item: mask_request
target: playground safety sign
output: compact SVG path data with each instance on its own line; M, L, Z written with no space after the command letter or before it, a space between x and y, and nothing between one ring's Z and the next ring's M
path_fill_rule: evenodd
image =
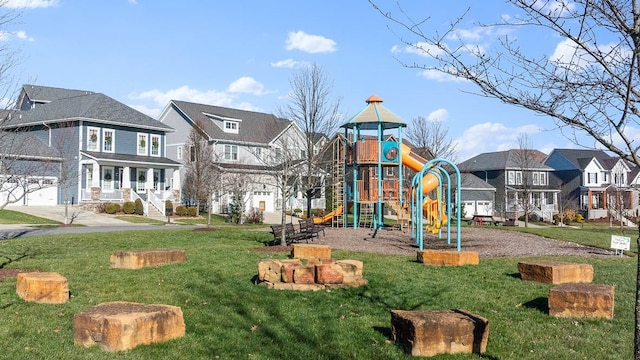
M611 248L615 250L616 255L618 254L623 255L623 251L628 250L626 251L630 250L630 241L631 241L630 237L627 237L615 235L611 235Z

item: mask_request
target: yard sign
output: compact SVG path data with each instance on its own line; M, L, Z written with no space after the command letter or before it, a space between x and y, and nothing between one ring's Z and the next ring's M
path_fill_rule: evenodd
M617 235L612 235L611 238L611 248L615 250L616 254L620 254L622 257L624 249L625 250L630 250L630 237L619 236Z

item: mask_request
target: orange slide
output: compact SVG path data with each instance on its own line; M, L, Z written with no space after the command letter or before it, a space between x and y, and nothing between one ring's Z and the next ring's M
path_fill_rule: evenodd
M417 172L421 171L425 164L421 160L417 159L411 155L412 151L411 148L404 144L400 144L402 148L402 163L406 166ZM422 193L426 194L436 189L439 184L439 179L435 174L429 173L423 177L422 182ZM428 210L432 205L435 201L427 197L423 205L423 209L425 213L429 212ZM441 214L443 224L447 222L447 217L443 214Z
M324 224L331 221L333 217L333 216L338 215L342 213L343 209L342 205L340 205L336 210L326 214L325 216L321 217L315 217L313 218L314 224Z

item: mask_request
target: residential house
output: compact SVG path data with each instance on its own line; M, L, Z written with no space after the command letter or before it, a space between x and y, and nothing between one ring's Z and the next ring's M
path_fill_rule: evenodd
M287 198L289 206L298 208L298 203L303 204L302 195L298 190L295 181L300 169L291 177L293 194L282 194L282 186L278 186L274 176L284 170L283 162L293 160L300 164L305 157L304 134L296 124L288 120L279 118L271 114L182 101L172 100L165 108L158 119L163 123L177 130L167 137L167 154L173 160L184 164L193 160L189 156L189 134L193 128L197 129L213 148L214 160L222 174L219 188L213 196L213 211L217 213L226 213L239 184L245 188L241 189L246 211L253 209L268 212L280 211L283 196ZM314 207L324 207L324 203L320 204L314 199ZM322 142L322 136L317 140ZM239 177L244 181L237 181Z
M554 169L553 179L562 190L561 199L565 208L580 209L587 219L595 219L609 216L611 212L622 210L628 215L637 216L636 212L640 204L637 188L639 183L637 167L618 157L612 157L602 150L580 149L554 149L544 163Z
M142 113L103 94L94 92L33 85L23 85L14 112L2 122L3 131L27 132L43 144L58 153L64 159L56 186L57 196L56 203L95 203L103 201L122 202L141 198L144 202L146 211L150 205L164 214L164 200L180 201L180 164L165 156L166 135L174 129Z
M496 188L484 180L470 173L460 173L461 181L461 203L463 207L461 217L466 218L470 218L476 215L483 215L492 216L496 197ZM457 180L455 175L450 178L453 186L453 191L457 185ZM452 191L452 195L455 197L455 192ZM451 201L455 204L455 198Z
M39 206L56 205L58 197L56 185L59 181L61 165L63 160L56 151L42 143L38 138L27 132L15 132L1 131L0 136L0 167L2 171L0 175L0 206L25 205L35 205Z
M538 150L526 149L513 149L511 150L479 154L459 164L458 167L461 173L472 174L495 188L495 195L494 212L505 218L516 218L523 215L524 210L545 220L550 221L552 217L558 210L558 194L561 190L549 181L553 168L543 164L547 156ZM468 201L463 197L462 202Z

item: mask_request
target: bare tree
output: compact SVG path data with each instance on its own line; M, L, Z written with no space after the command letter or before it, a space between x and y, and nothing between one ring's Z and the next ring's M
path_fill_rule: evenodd
M530 215L535 209L537 204L534 203L533 198L533 191L532 172L535 163L530 148L530 143L526 134L520 134L518 137L519 148L513 152L517 155L515 155L515 161L517 169L516 176L521 178L517 181L516 198L516 207L521 209L524 214L524 219L525 227L528 227Z
M7 205L21 202L31 193L56 185L56 181L59 177L60 165L62 158L52 149L28 132L13 132L0 130L0 209L4 209Z
M432 156L435 158L444 158L454 163L458 163L458 150L456 145L448 136L449 129L439 120L431 120L422 116L418 116L412 120L412 125L408 127L405 133L406 137L412 144L416 146L418 154L426 159Z
M428 64L403 64L407 66L467 80L477 88L480 94L552 118L568 138L579 144L578 135L586 135L620 157L640 167L639 145L630 129L640 125L640 109L637 105L640 100L640 5L637 0L627 1L596 1L578 0L570 2L552 1L508 0L521 14L516 17L505 17L493 24L483 26L499 36L499 46L494 48L466 42L459 34L467 11L441 29L437 28L442 21L430 22L428 17L416 20L400 9L403 19L397 18L370 1L376 9L410 38L404 42L432 59ZM518 42L518 38L506 30L524 29L538 38L556 38L564 48L563 55L528 54ZM640 360L640 261L638 261L636 299L635 358Z
M188 156L188 160L185 166L185 179L183 189L184 194L196 202L198 214L202 203L207 204L208 213L209 213L207 226L210 226L210 216L214 192L219 186L219 179L220 173L219 169L215 164L216 157L213 147L209 142L202 131L202 124L197 122L191 129L187 142L189 151Z
M310 216L313 196L321 191L323 185L322 178L318 173L318 169L325 168L322 155L316 145L318 140L322 136L330 137L337 129L339 118L340 98L332 99L331 95L333 85L323 68L314 63L293 73L290 82L291 89L289 95L289 104L277 110L280 117L293 121L301 128L305 135L304 143L298 151L302 151L300 158L306 160L307 165L300 179L301 190L305 195L307 202L307 215Z

